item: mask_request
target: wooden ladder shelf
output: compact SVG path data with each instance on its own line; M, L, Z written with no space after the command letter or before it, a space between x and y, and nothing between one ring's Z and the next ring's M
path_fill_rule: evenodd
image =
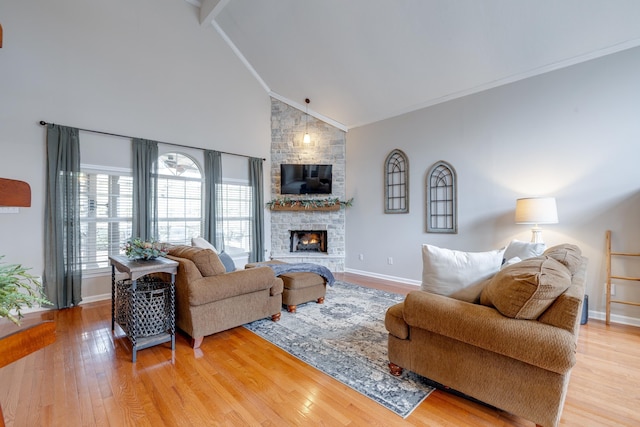
M607 276L606 287L606 324L610 325L610 311L612 303L625 304L627 305L640 306L640 302L636 302L624 300L614 299L611 298L611 291L612 279L640 282L640 277L621 276L612 274L612 257L616 256L629 257L640 257L640 253L614 252L611 249L612 246L611 241L611 231L607 229L606 236L606 245L607 257L606 272Z

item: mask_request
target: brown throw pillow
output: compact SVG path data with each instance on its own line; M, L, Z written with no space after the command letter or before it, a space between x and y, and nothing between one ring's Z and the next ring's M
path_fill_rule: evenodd
M481 304L495 307L499 312L505 316L518 319L536 319L571 285L571 275L565 266L553 258L543 256L522 261L505 268L496 274L490 282L484 289L481 295Z
M226 273L225 267L217 255L213 250L189 246L184 246L174 246L170 248L168 254L174 256L191 260L196 266L204 278L205 277Z
M545 256L550 257L558 261L567 267L571 275L575 274L582 261L581 251L578 246L570 244L561 244L548 249L542 254Z

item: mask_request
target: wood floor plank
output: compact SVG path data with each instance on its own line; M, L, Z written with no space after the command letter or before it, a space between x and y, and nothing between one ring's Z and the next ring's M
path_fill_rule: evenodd
M177 335L175 352L166 344L139 351L137 364L131 363L131 347L120 330L114 335L110 329L110 300L54 312L50 315L56 323L56 343L0 369L0 401L3 406L6 425L10 427L35 426L285 426L309 425L330 426L500 426L533 427L533 423L501 411L437 389L404 420L390 411L243 328L236 328L207 337L199 350L190 349L185 335ZM577 364L574 368L560 426L635 426L640 425L640 345L640 328L614 324L607 326L602 322L591 320L581 328L577 352ZM343 273L336 275L338 279L402 294L418 288L414 286Z

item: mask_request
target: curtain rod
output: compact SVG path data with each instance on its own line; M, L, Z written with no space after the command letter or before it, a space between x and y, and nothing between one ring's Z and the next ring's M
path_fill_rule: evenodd
M76 128L80 131L82 131L111 136L131 139L136 137L118 134L101 131L93 130L90 129ZM163 144L175 146L185 148L193 149L206 150L204 148L198 147L189 146L181 144L158 141L156 141ZM219 151L220 153L230 155L243 157L248 158L256 158L253 156L246 155L234 153L229 152ZM48 123L44 121L40 121L39 124L43 126L50 124L54 125L54 123ZM264 161L267 159L263 158L261 159Z

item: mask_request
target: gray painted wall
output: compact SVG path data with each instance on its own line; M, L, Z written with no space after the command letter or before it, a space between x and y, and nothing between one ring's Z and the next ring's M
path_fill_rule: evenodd
M183 1L167 0L111 1L106 3L71 0L50 1L35 0L27 2L5 1L0 3L4 40L0 55L0 145L2 155L2 177L27 181L32 186L32 207L21 209L19 214L0 214L0 255L5 254L4 261L32 267L32 274L41 275L43 270L44 189L45 179L45 128L37 124L40 120L84 128L99 130L200 147L270 158L270 98L211 26L198 26L198 8ZM82 147L82 161L119 166L121 153L126 156L130 146L126 141L109 138L86 137L87 145ZM86 278L83 284L83 296L87 300L110 292L110 276ZM265 161L265 194L270 192L270 160Z
M355 197L354 206L347 211L347 270L419 282L422 270L421 245L425 243L466 251L482 251L505 246L511 239L530 240L530 226L514 224L515 199L536 195L557 197L560 224L543 226L543 236L548 246L565 242L578 244L589 259L589 285L590 307L593 317L604 311L605 252L605 230L612 229L615 250L640 252L640 78L640 49L637 48L352 130L347 133L347 193ZM458 173L458 235L425 233L425 173L438 159L450 162ZM383 214L383 160L394 147L403 150L410 158L410 214ZM617 320L632 321L640 318L640 307L618 306L613 309ZM640 292L633 290L633 283L617 287L618 296L640 301ZM617 271L640 276L640 260L627 262ZM387 263L388 256L394 259L393 266Z

